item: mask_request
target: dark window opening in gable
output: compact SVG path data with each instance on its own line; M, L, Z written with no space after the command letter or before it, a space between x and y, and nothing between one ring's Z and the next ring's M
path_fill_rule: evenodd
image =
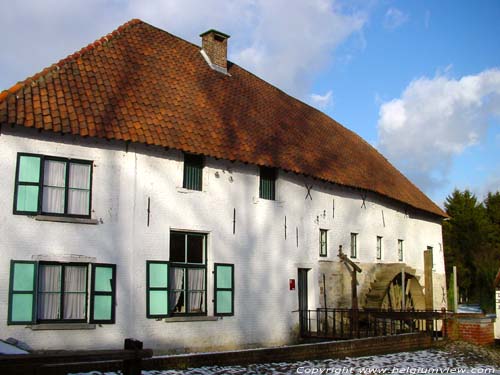
M14 202L14 214L34 215L39 214L48 215L90 218L92 191L92 162L89 161L18 153Z
M202 191L202 178L204 163L204 159L202 155L196 155L185 153L184 156L184 161L183 184L183 188L193 190Z
M275 197L276 187L276 180L277 172L275 168L264 167L260 167L260 174L259 193L259 197L263 199L271 200L275 200L276 196Z

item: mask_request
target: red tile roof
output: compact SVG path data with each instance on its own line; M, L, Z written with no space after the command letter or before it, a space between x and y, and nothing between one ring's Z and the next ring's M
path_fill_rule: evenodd
M443 217L447 215L397 170L378 152L360 137L319 111L293 98L235 64L228 63L228 76L212 70L201 55L199 47L139 20L132 20L106 36L0 94L0 123L17 125L49 131L156 145L223 159L279 168L338 184L377 193L416 208Z

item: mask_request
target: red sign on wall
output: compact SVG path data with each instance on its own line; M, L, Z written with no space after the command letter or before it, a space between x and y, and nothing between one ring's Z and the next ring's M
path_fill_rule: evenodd
M291 291L295 290L295 279L289 279L289 288Z

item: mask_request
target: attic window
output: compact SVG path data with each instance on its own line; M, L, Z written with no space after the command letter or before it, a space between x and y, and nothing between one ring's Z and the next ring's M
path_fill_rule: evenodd
M274 168L264 167L260 167L260 174L259 193L259 197L263 199L271 200L275 200L275 195L276 169Z
M204 160L202 155L196 155L185 153L184 156L184 163L183 184L183 188L191 190L195 190L202 191L202 178L203 172Z

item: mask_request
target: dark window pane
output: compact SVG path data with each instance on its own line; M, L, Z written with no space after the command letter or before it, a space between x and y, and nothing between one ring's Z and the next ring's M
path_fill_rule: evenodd
M185 235L178 233L171 233L170 238L170 262L186 262L185 255Z
M203 263L203 245L204 237L202 236L198 236L188 235L188 258L187 262L190 263Z

